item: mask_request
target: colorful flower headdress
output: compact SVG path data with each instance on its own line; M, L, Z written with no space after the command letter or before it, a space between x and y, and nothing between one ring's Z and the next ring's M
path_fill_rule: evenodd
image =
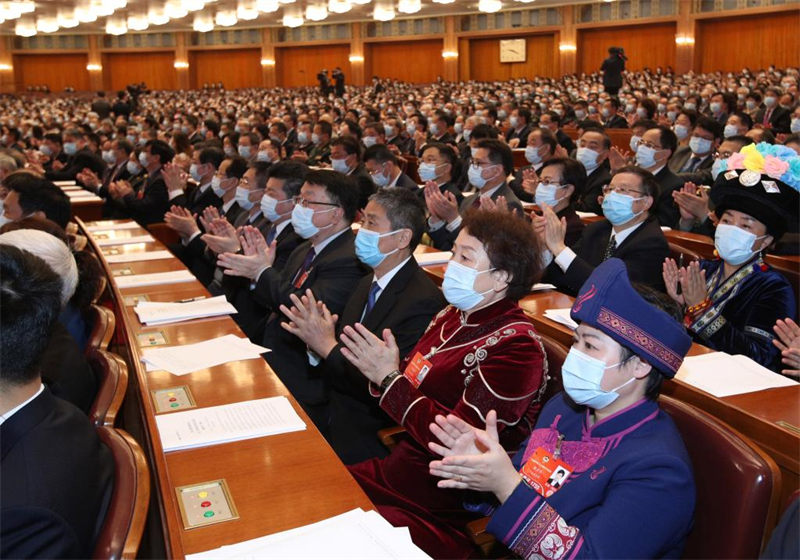
M740 152L735 153L720 163L720 174L730 170L746 170L741 174L740 179L745 179L745 173L748 171L766 175L782 182L800 192L800 156L792 149L782 145L774 145L763 142L758 144L753 144L743 147Z

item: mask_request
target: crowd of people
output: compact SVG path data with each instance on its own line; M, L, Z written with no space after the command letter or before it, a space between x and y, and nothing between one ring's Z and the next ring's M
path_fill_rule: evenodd
M800 177L800 73L796 68L686 75L659 68L625 74L620 87L605 85L601 74L493 82L410 84L375 77L368 87L347 86L336 72L334 88L322 72L318 88L169 91L148 91L144 84L107 96L7 96L0 99L0 166L3 363L0 392L4 449L2 556L90 554L93 534L84 523L66 548L31 549L27 529L7 523L6 437L23 419L59 404L58 413L77 426L97 387L81 353L87 337L83 310L96 294L100 267L70 226L70 200L52 181L72 180L103 198L106 218L132 218L144 226L163 222L180 238L170 249L214 295L224 295L238 310L234 318L250 339L273 350L264 356L384 516L398 526L410 526L413 541L434 557L466 557L475 552L465 523L491 512L490 531L522 557L540 555L557 540L563 556L610 557L679 556L691 526L694 497L691 467L677 429L656 404L662 380L674 376L692 341L755 361L787 376L800 377L800 328L797 324L797 287L763 261L767 252L797 254ZM580 324L560 375L565 391L550 399L544 344L517 301L540 279L577 298L571 314ZM685 263L670 259L664 227L712 238L719 258ZM421 242L453 253L440 290L411 255ZM73 427L88 446L70 468L109 462L83 427ZM407 435L390 451L377 440L376 431L400 423ZM98 516L109 481L99 480L84 514ZM608 129L631 129L630 151L613 146ZM59 527L70 526L69 503L57 503ZM585 226L578 212L592 212L603 218ZM515 169L514 150L523 151L527 165ZM598 480L585 474L590 469L609 471ZM549 479L540 466L553 459Z

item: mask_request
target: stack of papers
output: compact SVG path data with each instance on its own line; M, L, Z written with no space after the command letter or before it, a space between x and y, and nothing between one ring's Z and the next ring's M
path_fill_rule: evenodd
M576 211L576 213L579 217L583 219L588 218L593 218L598 217L598 214L591 212L586 212Z
M175 375L180 376L226 363L235 361L260 358L262 353L269 352L269 349L253 344L245 337L240 338L232 334L193 344L143 349L142 361L146 364L148 371L165 370Z
M561 308L559 309L551 309L545 310L544 315L547 318L551 320L564 325L573 330L577 329L578 324L570 318L570 314L571 308Z
M108 246L140 243L155 242L154 238L148 234L135 236L114 238L99 239L95 240L98 246Z
M236 308L229 303L223 295L215 297L188 302L157 302L145 301L138 303L134 310L142 323L151 326L179 322L199 318L221 316L237 313Z
M306 426L294 410L286 397L280 396L165 414L155 416L164 452L218 444L296 431L306 430Z
M153 260L170 259L174 256L167 250L157 250L159 251L140 252L136 252L113 255L105 255L105 261L111 264L120 263L135 262Z
M187 555L187 560L204 560L233 558L262 559L301 559L316 558L350 560L397 559L426 559L430 558L412 542L407 527L395 528L376 512L356 509L316 523L200 553Z
M91 233L131 229L137 229L141 227L137 222L133 221L123 222L118 223L110 222L97 222L93 225L86 227L86 231Z
M452 256L452 252L448 251L443 251L439 252L435 252L415 253L414 256L420 266L440 265L448 262Z
M167 284L194 281L195 277L187 270L174 271L124 276L115 277L114 281L119 288L142 287L163 284Z
M724 352L715 352L686 358L674 378L705 391L717 397L723 397L773 388L797 385L797 382L764 367L744 355L731 355Z

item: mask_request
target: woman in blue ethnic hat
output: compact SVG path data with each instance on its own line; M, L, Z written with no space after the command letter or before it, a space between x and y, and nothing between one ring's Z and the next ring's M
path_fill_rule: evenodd
M788 148L761 143L747 146L726 160L710 194L719 221L715 233L716 260L694 262L679 269L672 259L665 259L663 274L668 293L685 311L684 324L697 341L711 348L731 354L743 354L764 366L777 372L781 372L781 353L773 343L774 336L773 327L778 319L796 318L796 295L785 277L765 264L762 258L763 252L784 234L792 220L796 220L800 199L800 156Z
M583 286L571 309L571 318L580 323L575 332L575 341L561 369L565 392L555 396L544 407L532 432L512 460L498 442L495 412L488 413L484 432L451 415L438 417L430 429L442 444L430 443L429 447L444 458L430 463L430 473L443 479L437 483L441 487L493 493L494 502L470 508L493 516L486 530L523 558L679 558L692 524L695 499L695 487L690 462L678 430L656 401L663 378L673 378L692 342L679 320L679 312L667 296L653 291L640 291L632 287L622 260L613 257L597 267Z

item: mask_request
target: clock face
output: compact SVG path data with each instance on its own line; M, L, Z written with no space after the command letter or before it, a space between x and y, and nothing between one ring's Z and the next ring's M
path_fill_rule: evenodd
M526 58L526 43L525 39L508 39L504 40L500 40L500 63L517 62L525 62Z

